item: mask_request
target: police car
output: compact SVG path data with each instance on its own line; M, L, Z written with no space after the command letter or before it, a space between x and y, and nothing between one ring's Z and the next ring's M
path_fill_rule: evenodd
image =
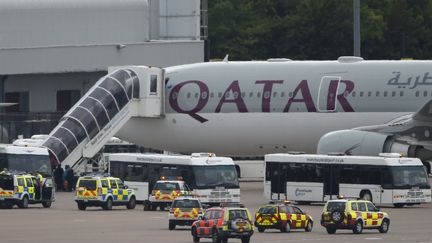
M203 207L199 199L190 197L179 197L174 199L171 205L169 213L169 230L174 230L177 225L189 225L189 226L201 216L203 212Z
M42 179L42 176L29 174L23 172L11 171L2 171L0 174L0 206L3 208L12 208L15 204L20 208L27 208L29 204L34 204L41 203L44 208L49 208L54 200L54 190L52 180L51 178Z
M161 211L165 209L165 207L170 206L174 199L180 196L187 196L192 194L192 191L182 179L178 177L178 180L170 180L163 176L162 175L161 180L156 181L148 201L144 202L144 211L152 210L156 210L158 206Z
M84 210L90 206L99 206L106 210L111 210L113 206L124 205L129 209L134 209L136 205L136 197L133 189L129 189L124 185L122 180L118 178L109 176L108 174L104 175L99 175L88 175L79 178L76 185L76 195L75 199L79 210Z
M380 233L387 233L390 225L390 219L388 214L377 209L372 202L365 200L354 200L341 199L337 200L330 200L325 204L321 219L321 225L326 228L327 232L330 234L334 234L337 229L350 229L356 234L362 233L363 229L378 229Z
M313 218L302 210L301 208L291 205L288 201L283 203L274 203L261 206L258 210L255 215L255 225L258 229L259 232L263 232L267 229L278 229L282 232L289 232L293 229L303 229L307 232L311 232L313 227Z
M250 239L254 232L254 228L249 210L241 206L233 206L214 207L207 209L202 217L192 225L191 232L193 238L193 242L199 242L201 238L212 238L213 242L219 243L222 242L228 242L228 238L240 238L242 243L249 243Z

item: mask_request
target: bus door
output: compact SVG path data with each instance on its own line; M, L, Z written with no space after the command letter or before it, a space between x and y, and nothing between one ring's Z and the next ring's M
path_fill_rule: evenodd
M324 173L323 174L323 184L324 182L323 191L323 201L337 197L338 194L339 196L339 183L340 169L340 165L336 165L332 164L334 165L325 165L323 169Z
M286 194L286 180L281 167L285 165L281 165L281 163L273 163L269 162L267 166L271 184L271 192L270 199L273 200L280 200L285 199ZM284 194L285 196L284 196L280 194Z

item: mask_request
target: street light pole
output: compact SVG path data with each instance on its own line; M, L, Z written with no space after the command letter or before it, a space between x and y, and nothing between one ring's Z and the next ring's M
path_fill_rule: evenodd
M360 39L360 0L353 0L353 26L354 32L354 56L362 57L361 56L361 49L360 44L361 46Z

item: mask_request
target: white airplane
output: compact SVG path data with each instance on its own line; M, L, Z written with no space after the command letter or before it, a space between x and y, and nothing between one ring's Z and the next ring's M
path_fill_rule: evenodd
M357 57L341 57L335 61L292 61L288 59L271 59L264 61L233 62L228 61L192 64L170 67L163 69L139 66L123 67L102 78L63 118L44 143L59 161L69 159L76 162L81 156L90 157L113 135L134 143L157 149L186 153L208 151L223 155L238 156L259 155L290 150L321 153L336 152L376 155L380 152L399 152L409 156L422 156L423 161L432 158L432 153L427 148L431 142L432 107L430 102L432 95L432 61L366 61Z

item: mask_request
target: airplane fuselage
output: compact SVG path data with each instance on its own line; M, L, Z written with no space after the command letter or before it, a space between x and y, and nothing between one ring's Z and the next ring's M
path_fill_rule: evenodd
M119 131L118 136L129 141L149 147L179 152L210 151L225 155L261 155L268 153L295 150L309 152L315 152L318 140L324 134L331 131L368 125L381 124L417 110L432 97L432 61L363 61L350 63L335 61L296 61L274 62L221 62L194 64L165 68L165 115L163 119L133 118Z

